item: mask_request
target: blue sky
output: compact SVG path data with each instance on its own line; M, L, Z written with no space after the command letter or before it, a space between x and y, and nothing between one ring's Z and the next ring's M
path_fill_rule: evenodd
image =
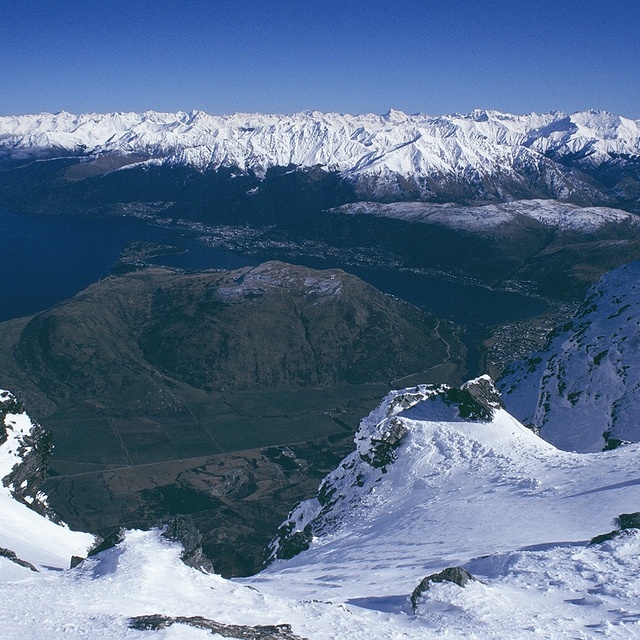
M91 112L159 110L169 111L201 109L210 113L255 112L286 113L309 109L355 113L382 113L391 108L434 115L487 108L516 113L602 109L640 119L640 0L395 0L271 0L126 0L3 0L0 24L0 115L49 111Z

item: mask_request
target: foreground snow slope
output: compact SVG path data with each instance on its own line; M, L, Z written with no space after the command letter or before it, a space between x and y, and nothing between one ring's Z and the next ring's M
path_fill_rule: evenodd
M337 596L323 601L290 593L288 574L272 575L270 585L257 581L246 586L188 568L179 561L180 549L154 532L130 532L120 547L105 552L76 569L62 573L32 574L0 584L0 622L5 640L99 639L211 639L211 633L179 624L154 632L129 629L131 617L158 613L169 616L201 616L224 624L251 625L290 624L296 636L313 640L339 640L467 638L493 640L547 638L570 640L593 638L633 639L640 633L639 588L637 577L640 538L636 532L596 547L562 545L543 550L517 551L477 559L467 565L483 582L475 582L462 589L450 583L433 585L413 616L409 608L407 595L399 591L392 596L371 596L344 603ZM363 569L354 565L349 579L354 581L363 574ZM318 566L317 577L322 578L322 569Z
M301 597L352 599L390 596L410 592L423 575L488 554L532 547L585 543L598 533L611 530L616 515L639 509L638 445L602 454L583 455L561 451L535 435L497 405L489 421L467 421L458 415L456 405L445 403L432 387L424 386L411 391L393 392L362 424L357 436L358 448L324 482L318 499L302 503L289 519L299 531L310 523L314 538L309 550L282 564L278 562L260 577L265 589L285 578ZM377 469L363 459L398 421L407 430L397 451L397 461Z
M211 638L211 633L179 623L154 632L130 629L130 617L143 615L200 616L225 624L245 625L290 624L296 636L312 639L422 638L529 639L637 638L640 633L640 531L631 529L603 544L588 546L590 537L612 529L615 515L637 509L639 444L604 453L578 454L559 451L530 432L503 410L488 380L481 379L460 390L427 386L391 393L362 423L357 438L357 451L324 481L319 500L306 502L293 512L291 521L314 531L309 549L288 561L277 561L264 573L235 582L200 573L179 562L180 549L154 532L128 532L123 543L66 572L0 576L0 625L7 640L66 638ZM461 563L479 579L463 589L451 583L435 584L419 599L414 613L408 597L424 575Z
M601 450L608 442L610 447L623 441L640 441L640 262L632 262L607 273L591 288L573 320L560 328L545 349L512 366L499 383L510 411L522 420L539 425L543 437L563 449L585 452Z

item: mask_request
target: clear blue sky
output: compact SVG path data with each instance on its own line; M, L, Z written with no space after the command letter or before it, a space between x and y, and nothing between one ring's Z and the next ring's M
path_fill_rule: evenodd
M487 108L516 113L602 109L640 119L640 0L261 0L2 0L0 23L0 115L49 111L88 112L201 109L210 113L224 114L238 111L286 113L309 109L355 113L382 113L391 107L411 113L422 112L434 115Z

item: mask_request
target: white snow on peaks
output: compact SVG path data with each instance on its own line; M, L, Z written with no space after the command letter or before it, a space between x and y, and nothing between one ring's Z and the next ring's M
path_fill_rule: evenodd
M0 445L0 547L13 552L22 560L38 567L68 568L72 555L83 556L94 541L94 537L89 534L72 531L45 518L13 498L12 493L13 487L5 483L8 475L21 461L32 445L29 438L34 426L27 413L6 413L0 433L4 431L7 439ZM0 581L7 572L13 573L24 570L0 556ZM7 391L0 391L0 403L6 404L15 402L15 398Z
M588 151L589 163L597 165L612 154L640 156L640 122L602 112L531 114L519 116L490 111L475 111L470 114L433 117L422 114L409 115L393 110L384 116L305 112L288 115L236 114L229 116L213 116L199 111L188 113L119 113L74 115L67 113L0 117L0 150L13 156L37 155L45 149L94 154L109 153L132 154L166 158L168 162L184 163L201 169L234 166L259 173L272 166L319 166L351 175L390 176L431 176L438 174L463 177L470 168L482 175L508 174L517 163L538 166L542 154L553 154L555 158Z
M533 199L494 204L467 206L452 203L438 204L418 202L399 202L391 203L361 202L344 205L334 210L346 214L371 215L427 224L437 224L456 229L479 231L490 231L504 225L526 219L537 222L543 226L565 231L593 232L609 223L617 224L626 222L634 226L639 224L637 216L621 210L605 207L583 207L554 200Z
M422 639L525 640L536 637L563 640L598 638L632 639L640 636L640 531L631 528L607 543L588 545L592 536L613 530L616 515L637 510L639 444L603 453L580 454L561 451L534 435L491 399L488 412L465 418L458 412L460 390L447 391L447 387L421 386L391 393L360 425L355 450L325 481L324 499L305 503L291 515L320 525L309 549L288 561L277 561L259 575L232 581L199 572L180 563L180 548L154 532L129 531L122 543L65 572L30 573L0 581L0 627L6 640L31 639L212 638L211 632L178 624L153 632L130 629L129 618L142 615L201 616L223 624L254 625L290 624L297 637L318 640ZM411 609L410 594L425 576L461 564L478 579L463 588L451 583L433 584ZM393 456L387 449L372 456L381 442L392 443ZM491 388L487 378L466 386Z
M561 327L545 349L512 366L500 382L504 399L510 411L526 422L532 422L540 427L542 436L560 448L584 452L601 450L608 441L640 441L640 284L640 262L632 262L606 274L589 291L574 320Z

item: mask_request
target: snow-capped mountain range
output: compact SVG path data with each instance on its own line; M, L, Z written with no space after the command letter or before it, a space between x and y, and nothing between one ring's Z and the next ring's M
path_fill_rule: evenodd
M637 166L640 161L640 122L605 112L589 111L568 115L560 112L520 116L480 110L468 114L433 117L422 114L409 115L393 110L382 116L308 112L286 115L240 114L216 116L199 111L172 114L152 112L72 115L65 113L0 117L0 154L14 158L44 157L59 154L139 156L141 162L186 165L205 171L226 167L262 175L272 166L314 168L338 172L354 183L362 194L388 199L472 200L547 197L575 200L582 204L608 204L637 199L637 189L622 178L630 172L637 183Z
M442 386L420 386L390 393L376 410L363 420L356 436L357 449L323 482L317 499L298 506L285 526L290 537L296 525L311 531L305 550L289 560L278 560L257 576L232 581L197 571L180 562L180 546L163 538L158 531L129 531L118 545L89 558L73 570L53 571L42 566L38 572L0 556L0 626L6 640L74 638L168 638L193 639L215 637L297 640L451 638L524 640L535 637L559 639L636 638L638 633L640 514L630 513L636 506L638 444L598 454L579 454L558 450L507 414L487 377L457 388ZM52 547L41 515L29 533L33 547ZM442 579L443 568L460 567L473 576L465 587ZM615 529L606 539L589 545L591 538ZM0 534L17 524L0 522Z
M596 451L625 442L640 440L639 414L640 410L640 361L638 357L640 329L640 262L632 262L607 273L590 289L575 318L557 331L545 349L512 366L499 383L510 411L524 422L530 422L541 428L542 437L561 448L583 452Z

